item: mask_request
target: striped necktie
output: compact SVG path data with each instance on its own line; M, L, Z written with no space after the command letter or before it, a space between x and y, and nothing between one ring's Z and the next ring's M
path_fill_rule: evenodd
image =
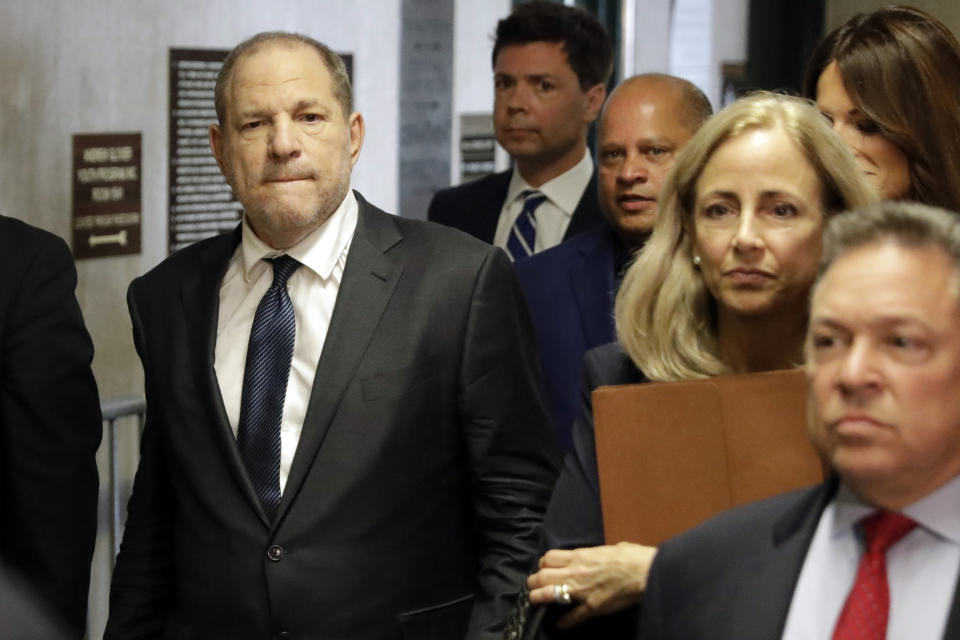
M241 406L237 435L239 448L252 483L268 516L272 520L280 501L279 469L281 444L280 433L284 401L292 359L296 327L295 314L287 289L287 280L302 264L293 258L285 255L268 261L272 264L273 282L257 306L251 330L242 385Z
M511 228L506 247L508 253L513 261L533 254L536 234L536 224L535 211L547 198L540 192L536 190L525 190L520 194L524 199L523 208Z

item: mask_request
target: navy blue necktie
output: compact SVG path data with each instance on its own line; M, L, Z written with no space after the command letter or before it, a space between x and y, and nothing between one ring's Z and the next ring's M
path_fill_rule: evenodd
M510 234L507 241L506 249L512 260L516 260L533 254L536 232L536 224L535 211L547 198L540 192L536 190L524 190L521 195L524 199L522 211L510 229Z
M273 282L258 305L251 330L244 373L238 431L238 445L250 478L267 514L272 520L280 501L279 469L281 445L280 432L284 402L291 364L296 330L295 314L287 289L287 280L301 265L297 260L285 255L268 261L273 267Z

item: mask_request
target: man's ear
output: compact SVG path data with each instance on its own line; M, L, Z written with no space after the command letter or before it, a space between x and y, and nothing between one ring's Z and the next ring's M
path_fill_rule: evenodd
M587 103L587 107L585 111L584 118L587 123L590 123L597 119L606 97L606 87L602 84L598 83L585 92Z
M226 172L223 157L225 141L223 131L219 125L215 124L210 126L209 131L209 141L210 147L222 174L226 177Z
M348 119L348 125L350 137L351 155L351 162L352 166L356 164L361 150L365 134L365 126L362 114L358 112L353 112Z

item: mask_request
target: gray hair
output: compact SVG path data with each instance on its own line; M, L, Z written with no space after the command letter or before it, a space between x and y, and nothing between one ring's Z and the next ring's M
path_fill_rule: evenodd
M934 247L942 249L952 260L955 270L960 276L960 216L947 210L918 203L887 200L832 217L826 227L823 240L823 251L819 267L818 282L829 268L839 257L852 250L871 244L891 243L905 248L917 248Z
M306 35L288 32L275 31L259 33L245 40L232 49L226 57L218 74L215 86L215 108L220 126L225 126L227 111L227 89L236 63L244 56L255 52L266 44L277 43L292 47L299 45L308 47L316 51L325 65L331 77L334 96L342 108L344 117L348 119L353 110L351 84L345 65L341 57L324 44Z

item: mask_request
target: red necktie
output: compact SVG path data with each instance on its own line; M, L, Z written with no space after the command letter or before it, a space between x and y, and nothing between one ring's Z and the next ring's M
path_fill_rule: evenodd
M861 558L855 581L841 613L832 640L885 640L889 613L889 594L885 558L886 551L900 540L916 526L916 522L902 514L886 511L880 511L864 519L861 524L865 538L865 550Z

